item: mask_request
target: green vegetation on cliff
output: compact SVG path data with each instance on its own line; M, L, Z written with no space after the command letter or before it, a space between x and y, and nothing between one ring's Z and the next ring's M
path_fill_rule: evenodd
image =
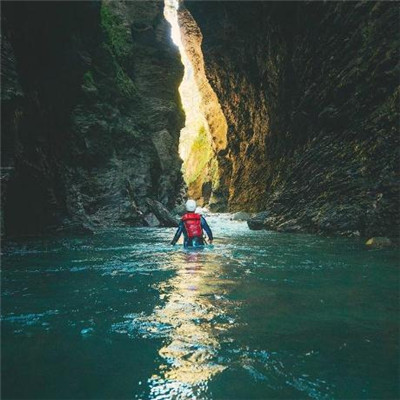
M103 29L107 36L107 40L111 47L114 53L119 60L124 60L129 56L132 43L131 35L129 28L119 16L114 12L109 4L103 2L101 5L101 25Z
M132 78L128 75L127 70L131 68L133 44L129 27L112 7L112 4L104 3L101 4L101 26L105 34L106 41L103 46L104 51L107 53L107 57L111 60L110 66L115 80L116 86L122 96L133 97L137 94L137 90Z
M186 183L189 185L196 181L200 176L205 175L206 169L209 162L213 155L211 145L211 141L208 133L204 126L201 126L195 139L192 145L188 156L183 166L186 179Z

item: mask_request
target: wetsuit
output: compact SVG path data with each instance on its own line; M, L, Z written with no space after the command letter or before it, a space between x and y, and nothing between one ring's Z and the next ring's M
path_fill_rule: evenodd
M183 232L184 238L184 247L189 247L204 246L203 229L211 242L213 239L213 234L204 217L199 214L193 213L186 213L182 218L180 222L177 230L171 244L175 245Z

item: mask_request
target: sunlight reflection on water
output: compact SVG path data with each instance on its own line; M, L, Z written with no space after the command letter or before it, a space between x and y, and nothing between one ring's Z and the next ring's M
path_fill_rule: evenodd
M166 363L160 365L158 374L153 375L150 380L152 397L157 398L161 395L180 396L188 397L193 396L204 398L206 394L208 380L214 375L224 370L226 366L219 364L217 358L220 345L218 339L213 332L217 329L227 329L226 324L214 323L217 316L223 316L229 313L229 308L218 308L210 302L209 296L211 291L215 295L225 295L228 289L224 285L209 287L208 280L214 281L220 274L220 268L219 264L208 263L204 264L201 251L175 254L174 261L177 266L177 275L169 281L159 285L160 295L165 295L167 299L164 307L156 309L152 317L162 324L170 324L171 328L168 339L158 353Z

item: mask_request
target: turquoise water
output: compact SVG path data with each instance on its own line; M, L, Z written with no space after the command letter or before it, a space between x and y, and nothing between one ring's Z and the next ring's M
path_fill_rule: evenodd
M7 243L3 246L2 269L2 398L69 399L303 399L346 399L399 398L399 254L397 250L366 250L362 241L248 230L246 223L231 221L226 214L207 218L216 236L215 245L202 251L186 251L180 246L168 246L175 229L134 228L110 230L88 237L36 239Z

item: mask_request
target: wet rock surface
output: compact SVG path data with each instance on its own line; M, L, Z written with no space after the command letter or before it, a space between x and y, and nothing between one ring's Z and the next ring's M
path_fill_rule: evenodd
M270 213L266 211L258 213L256 215L246 221L250 229L254 230L258 230L266 228L271 226L267 224L267 221L270 215Z
M149 208L155 216L160 223L160 225L168 227L177 227L178 225L178 221L160 202L147 198L146 202Z
M5 233L12 235L41 233L51 231L65 231L119 225L140 225L144 223L143 216L150 211L145 198L149 198L159 201L168 208L173 208L182 187L181 164L177 151L180 131L184 121L177 89L183 73L178 51L170 40L170 27L163 17L163 4L159 2L8 2L2 3L2 76L2 170L7 189L1 192Z
M186 6L201 30L206 75L219 100L228 124L227 152L231 167L225 178L230 184L228 205L231 211L240 210L255 211L270 210L270 218L264 227L269 229L300 230L320 233L369 236L395 236L399 235L398 124L398 56L395 50L399 47L398 8L393 2L326 2L186 2ZM259 228L263 224L256 219L248 224Z

